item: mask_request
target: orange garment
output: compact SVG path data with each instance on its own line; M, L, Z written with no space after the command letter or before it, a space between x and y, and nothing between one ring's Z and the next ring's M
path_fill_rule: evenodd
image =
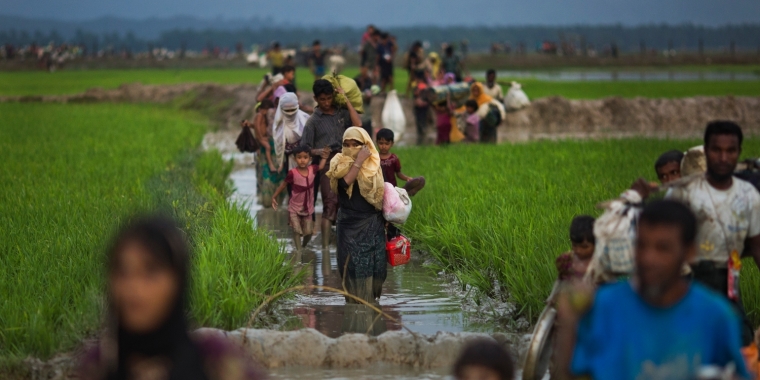
M744 358L747 369L751 376L751 379L760 380L760 374L758 371L758 363L759 359L757 343L753 343L748 346L741 348L741 353Z
M471 85L471 92L470 99L476 101L479 107L483 105L483 104L490 103L493 99L493 98L485 93L482 83L476 82ZM472 90L477 87L480 91L480 96L477 97L477 98L472 95Z

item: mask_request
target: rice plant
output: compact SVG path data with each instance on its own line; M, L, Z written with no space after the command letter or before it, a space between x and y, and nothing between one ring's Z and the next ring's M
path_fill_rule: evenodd
M599 202L616 197L638 177L656 180L653 165L659 154L670 149L685 149L700 143L695 140L685 141L642 139L625 140L540 142L512 145L462 145L439 147L396 149L406 173L413 176L424 175L427 181L426 188L415 197L413 211L405 227L416 247L432 254L444 269L454 274L463 282L474 286L488 294L504 294L516 305L520 315L534 320L542 309L556 277L554 261L559 254L570 249L568 228L572 218L580 213L598 216L601 212L594 206ZM745 304L756 322L760 322L760 295L757 290L760 280L754 262L748 260L742 275ZM744 150L746 156L760 155L760 138L745 139Z

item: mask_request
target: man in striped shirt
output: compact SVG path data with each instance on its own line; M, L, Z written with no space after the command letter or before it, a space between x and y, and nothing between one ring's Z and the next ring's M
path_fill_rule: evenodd
M326 147L331 148L330 161L341 150L344 131L351 126L362 127L361 119L341 88L335 89L329 81L323 79L319 79L314 82L313 89L315 100L317 104L313 114L306 122L301 139L301 144L310 148L312 156L317 160L320 158L322 150ZM323 249L327 249L330 240L331 224L337 219L338 202L337 195L332 190L326 174L329 169L329 165L322 169L315 184L322 194L323 208L321 229ZM347 108L337 108L334 104L334 96L344 96Z

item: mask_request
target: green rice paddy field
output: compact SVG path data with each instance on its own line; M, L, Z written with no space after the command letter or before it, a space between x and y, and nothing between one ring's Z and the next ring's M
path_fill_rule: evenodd
M97 334L103 307L104 252L111 234L135 212L160 209L177 217L193 238L194 256L192 315L198 325L234 328L243 325L251 310L260 303L262 294L269 294L299 281L290 268L282 265L285 257L277 242L252 227L248 215L224 202L230 188L226 179L230 169L216 153L197 152L202 135L210 128L203 115L165 106L122 104L54 104L0 103L0 247L0 328L0 358L43 357L74 348L82 338ZM638 176L654 177L652 162L663 150L693 146L698 141L628 139L611 141L535 142L521 145L432 147L397 149L408 175L425 175L429 184L415 199L415 210L406 228L418 248L426 249L463 282L490 293L495 279L524 315L533 319L541 309L555 277L554 258L569 247L567 228L572 217L583 212L597 216L596 203L616 196ZM38 72L0 72L0 95L73 94L95 86L113 88L123 83L180 83L187 82L258 83L264 71L255 69L222 70L122 70ZM617 96L672 97L702 95L760 95L758 82L669 82L567 83L525 81L525 89L531 97L558 95L574 98ZM746 303L755 321L760 323L760 278L754 264L748 262L743 273ZM760 139L747 139L745 153L760 156ZM311 76L303 71L298 78L299 88L309 89ZM396 78L396 87L402 90L406 77Z
M206 69L178 70L146 69L124 70L62 71L52 73L38 71L0 72L0 96L6 95L68 94L82 92L92 87L114 88L124 83L163 84L171 84L191 82L211 82L223 84L234 84L243 83L258 84L265 73L265 69L253 68L249 69ZM672 97L733 95L738 96L760 96L760 81L706 81L660 82L557 82L527 79L520 81L529 97L536 98L557 95L575 99L601 98L610 96L664 98ZM297 77L298 89L309 91L314 78L306 69L299 69ZM396 69L395 88L404 93L407 80L407 72ZM345 75L352 77L358 74L358 69L349 68L344 71ZM506 83L512 79L504 77L498 79Z
M580 214L601 215L594 206L599 202L616 197L640 176L656 181L653 164L659 154L670 149L687 149L700 141L676 141L633 138L626 140L538 142L524 144L491 146L477 145L396 149L407 175L414 176L425 175L427 185L414 199L414 209L405 227L415 247L429 252L442 264L442 268L456 275L462 282L494 295L494 282L498 283L524 316L533 321L545 306L544 302L556 278L555 257L570 249L569 225L573 217ZM745 304L755 323L760 322L760 276L753 261L745 261L741 282ZM760 138L745 139L744 150L746 155L760 156Z
M210 125L198 114L145 105L107 104L81 105L4 103L0 105L0 220L0 315L0 358L34 356L43 357L75 347L83 338L94 335L100 327L104 301L103 297L105 250L114 231L133 214L158 209L177 218L193 240L194 266L191 309L197 325L237 328L245 324L252 309L260 304L264 294L270 294L299 281L290 268L282 265L285 256L277 242L253 228L247 212L228 206L225 198L230 190L227 178L231 168L217 153L199 153L196 148Z

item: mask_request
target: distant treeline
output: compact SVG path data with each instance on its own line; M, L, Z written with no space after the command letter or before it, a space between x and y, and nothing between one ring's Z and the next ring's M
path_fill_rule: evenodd
M428 26L391 28L386 31L396 36L401 47L406 49L414 40L428 41L433 48L445 42L452 42L458 45L464 40L468 41L469 51L488 51L493 43L506 44L515 49L522 44L529 51L535 50L544 41L572 44L576 49L589 48L602 49L614 45L622 52L637 52L643 49L669 49L697 51L701 48L706 51L727 50L733 45L737 51L760 50L760 24L729 25L720 27L708 27L686 24L682 25L645 25L632 27L619 25L588 26L584 25L555 27L542 26L486 27L434 27ZM347 27L323 28L279 27L267 28L257 24L255 27L235 30L213 29L176 29L163 31L158 38L149 40L136 37L132 32L95 33L82 30L63 35L55 30L35 31L9 29L5 30L0 25L0 44L6 43L22 46L32 43L45 45L50 42L81 44L91 49L129 50L133 52L145 51L150 47L196 50L219 47L234 50L237 44L241 44L247 52L254 43L265 47L276 40L288 47L298 47L310 44L312 40L319 39L328 45L343 44L352 49L358 45L364 29Z

